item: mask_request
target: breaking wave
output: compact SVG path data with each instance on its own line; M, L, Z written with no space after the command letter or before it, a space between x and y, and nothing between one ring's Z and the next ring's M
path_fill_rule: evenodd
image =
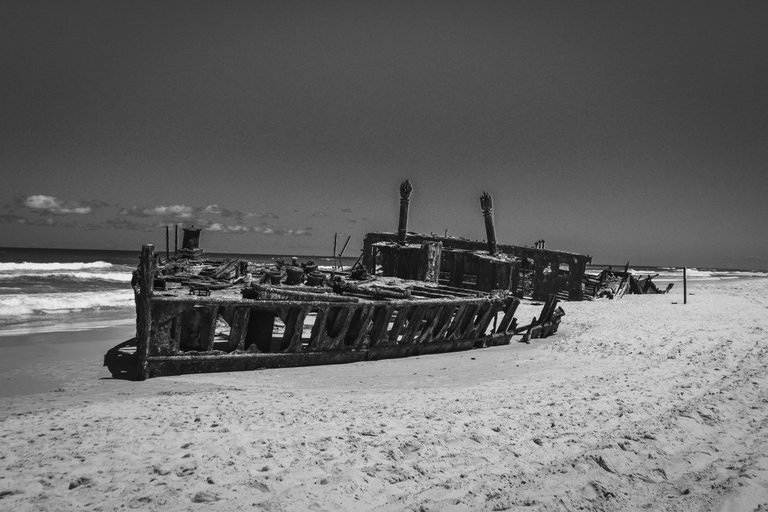
M64 271L62 272L28 272L0 273L0 280L7 280L23 278L29 278L48 279L53 278L75 280L98 280L114 282L130 282L132 277L132 273L124 272L90 272Z
M9 262L0 262L0 272L38 271L71 270L96 269L108 269L113 267L113 264L103 261L95 261L93 262L80 262L64 263L60 262L42 263L23 262L19 263Z
M79 293L20 294L14 294L0 295L0 322L7 319L43 314L65 313L70 311L91 310L97 310L105 308L134 308L133 294L131 289L98 293L83 292Z

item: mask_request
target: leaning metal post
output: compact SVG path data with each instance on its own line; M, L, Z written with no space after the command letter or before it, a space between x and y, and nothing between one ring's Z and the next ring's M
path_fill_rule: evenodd
M148 361L151 327L151 304L153 281L154 245L148 244L143 246L141 256L139 270L139 290L135 291L136 295L137 333L137 347L136 352L138 368L137 380L145 380L148 376Z
M398 245L406 245L409 202L410 196L413 190L413 187L407 179L400 184L400 207L398 231Z
M480 199L482 209L485 223L488 247L488 251L492 256L498 253L494 222L492 196L484 191Z

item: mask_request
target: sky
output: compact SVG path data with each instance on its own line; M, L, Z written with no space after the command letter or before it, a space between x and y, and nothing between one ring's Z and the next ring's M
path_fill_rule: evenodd
M493 195L497 237L502 244L531 245L544 238L547 248L592 255L596 263L768 269L768 30L768 3L761 1L401 1L88 1L46 2L6 0L0 6L0 246L138 250L144 242L164 249L167 224L202 227L201 245L209 252L331 255L334 235L351 238L346 256L358 255L365 232L397 230L400 182L408 177L413 184L408 230L485 239L479 196L486 190Z

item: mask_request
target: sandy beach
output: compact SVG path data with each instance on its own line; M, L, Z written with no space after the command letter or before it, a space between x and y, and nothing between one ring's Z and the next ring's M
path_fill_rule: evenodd
M3 349L3 392L0 396L0 509L5 510L329 510L598 510L755 511L768 509L768 279L743 279L699 284L689 288L688 304L683 304L680 286L668 295L626 295L622 300L568 303L560 332L549 340L465 352L333 366L158 378L142 382L114 381L101 365L104 350L130 335L131 326L77 333L21 346L6 340Z

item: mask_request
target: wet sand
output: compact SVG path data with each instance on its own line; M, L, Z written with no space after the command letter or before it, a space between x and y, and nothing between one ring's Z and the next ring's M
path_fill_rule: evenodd
M8 390L0 399L0 510L112 510L123 507L145 510L631 510L767 510L768 495L768 280L756 279L689 285L689 304L682 305L681 289L661 296L625 296L622 300L568 303L560 332L546 341L456 353L344 365L158 378L142 382L115 381L101 365L104 350L131 335L116 331L61 344L65 356L37 363L27 348L4 344L3 373L21 362L44 371L51 381L33 390Z

